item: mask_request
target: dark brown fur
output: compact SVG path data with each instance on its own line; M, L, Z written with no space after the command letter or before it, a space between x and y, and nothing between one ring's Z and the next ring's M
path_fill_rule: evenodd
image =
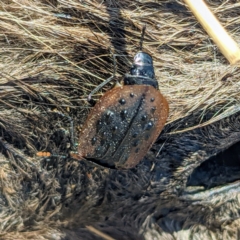
M19 4L2 0L0 20L1 77L0 94L0 149L0 239L66 239L102 239L89 229L88 225L115 239L211 239L239 239L239 163L239 157L232 161L233 156L223 156L220 154L240 142L239 80L240 72L238 68L230 67L224 58L209 40L207 35L181 1L166 0L157 2L121 1L79 1L69 0L67 5L60 1L47 1L31 2L26 0ZM138 49L142 23L147 23L147 30L143 48L153 55L156 74L161 91L167 98L170 108L170 117L161 135L145 157L136 167L130 170L117 170L100 167L84 160L78 161L69 158L69 136L66 130L70 129L70 117L73 121L76 135L84 122L91 106L86 102L86 97L95 86L112 74L112 51L119 54L118 61L118 77L128 72L133 56ZM239 9L230 2L223 6L221 1L211 1L211 5L228 29L239 37L237 30L239 24L238 15ZM36 157L37 151L48 151L56 155L49 158ZM98 101L101 92L92 97ZM102 91L106 91L112 86L108 86Z

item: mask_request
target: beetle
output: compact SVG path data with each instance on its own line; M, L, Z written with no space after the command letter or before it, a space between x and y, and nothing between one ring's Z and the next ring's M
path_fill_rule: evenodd
M85 158L94 159L94 162L113 168L127 169L136 166L143 158L149 149L156 140L163 128L167 119L169 110L167 101L157 89L159 85L154 77L154 71L151 56L144 52L139 52L135 56L133 65L129 74L125 76L123 86L116 87L106 92L91 111L80 133L78 145L78 153L71 156L79 160Z
M75 159L79 160L86 159L105 167L120 169L129 169L135 167L144 157L152 145L157 139L165 124L168 116L169 109L167 101L158 89L158 83L155 77L153 62L152 58L148 53L143 52L140 45L140 50L135 56L129 74L126 74L123 81L123 85L118 85L104 94L91 110L80 132L77 152L71 152L70 156ZM89 100L93 93L112 79L114 75L94 89L90 95ZM143 28L141 40L141 45L143 39L145 28Z

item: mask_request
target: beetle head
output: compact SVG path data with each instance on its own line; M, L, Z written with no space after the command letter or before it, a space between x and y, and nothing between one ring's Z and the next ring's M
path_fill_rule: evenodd
M133 63L130 70L130 74L125 75L124 84L127 85L150 85L156 88L158 88L158 84L155 78L155 75L154 70L152 57L148 54L144 52L140 51L135 55Z
M144 52L139 52L135 55L133 64L131 68L130 73L131 75L147 77L148 78L154 79L155 73L154 75L154 70L152 57L148 54Z

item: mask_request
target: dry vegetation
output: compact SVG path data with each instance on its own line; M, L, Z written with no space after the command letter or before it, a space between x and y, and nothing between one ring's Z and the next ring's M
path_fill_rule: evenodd
M157 1L137 0L102 1L98 0L41 0L37 1L23 0L14 1L2 0L0 4L0 143L1 151L0 168L0 239L58 239L72 233L62 230L62 226L70 229L73 221L77 224L78 234L83 239L88 234L84 226L101 222L115 212L114 203L108 203L106 199L117 200L116 206L124 210L123 203L129 206L133 204L126 195L124 200L120 192L139 191L140 195L147 189L152 196L158 196L163 190L162 183L158 183L152 175L144 175L144 187L138 182L138 174L143 174L147 167L143 164L142 169L127 173L119 173L118 178L111 172L61 158L48 160L36 157L36 151L48 151L65 156L69 146L64 136L64 130L69 128L68 116L73 118L77 132L84 121L91 106L87 101L88 94L100 83L113 73L113 61L111 53L117 54L117 78L120 79L129 69L134 54L138 51L140 34L143 24L147 24L147 29L143 49L153 56L156 74L161 91L169 101L170 114L163 136L163 143L155 146L157 153L163 148L174 150L177 146L179 136L196 142L195 147L183 153L182 165L174 163L170 174L170 163L166 169L172 178L165 183L164 189L178 187L186 182L181 175L187 177L200 162L238 142L240 138L239 116L240 106L240 69L235 66L230 66L205 32L180 0L161 0ZM202 232L204 237L226 235L225 239L236 239L239 215L236 210L235 217L222 222L222 214L216 214L216 223L209 220L207 224L202 224L203 218L196 221L195 226L185 225L185 231L178 231L172 226L172 232L147 224L149 217L163 203L159 202L153 209L149 208L139 216L132 212L130 217L117 216L127 223L133 216L135 229L125 234L138 234L140 228L144 237L162 236L169 240L173 236L183 239L194 237L188 232ZM207 0L212 10L240 46L240 2L232 0ZM188 207L174 197L174 191L168 191L169 196L184 209ZM92 97L96 100L112 86L110 84ZM112 224L105 232L111 234L111 226L117 234L116 225ZM237 194L225 204L231 204L240 196ZM208 205L204 208L207 212L214 208ZM157 187L147 186L154 181ZM131 179L131 184L125 184L127 178ZM218 209L225 207L218 202ZM209 226L218 228L207 231ZM115 181L114 186L110 186L111 181ZM77 239L73 236L67 239ZM61 112L66 116L56 113ZM154 203L153 199L148 204ZM217 221L221 226L216 225Z

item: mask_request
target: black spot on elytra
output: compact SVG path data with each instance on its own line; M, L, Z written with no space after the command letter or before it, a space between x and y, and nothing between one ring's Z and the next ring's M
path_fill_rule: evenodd
M96 150L96 152L101 152L101 147L97 147Z
M125 120L127 116L128 111L126 110L122 110L120 114L120 115L123 121L124 120Z
M139 135L138 134L136 131L135 133L133 133L132 137L135 138Z
M119 100L119 102L122 106L123 105L126 103L126 100L122 98L122 99Z
M135 140L132 145L133 146L135 147L139 145L139 140Z
M144 139L147 140L149 139L150 135L149 134L145 134Z
M91 141L92 145L94 145L96 143L97 139L96 137L93 137Z
M155 106L151 108L151 112L154 113L156 110L156 106Z
M108 113L107 111L106 117L106 121L109 123L113 121L114 113L110 111Z
M141 118L142 121L145 121L147 119L147 115L143 115Z
M153 122L148 122L146 126L146 130L150 130L153 126L154 125Z
M119 129L117 128L119 127L115 126L112 128L113 132L115 132Z
M107 136L107 132L105 130L102 134L103 137L106 137Z

